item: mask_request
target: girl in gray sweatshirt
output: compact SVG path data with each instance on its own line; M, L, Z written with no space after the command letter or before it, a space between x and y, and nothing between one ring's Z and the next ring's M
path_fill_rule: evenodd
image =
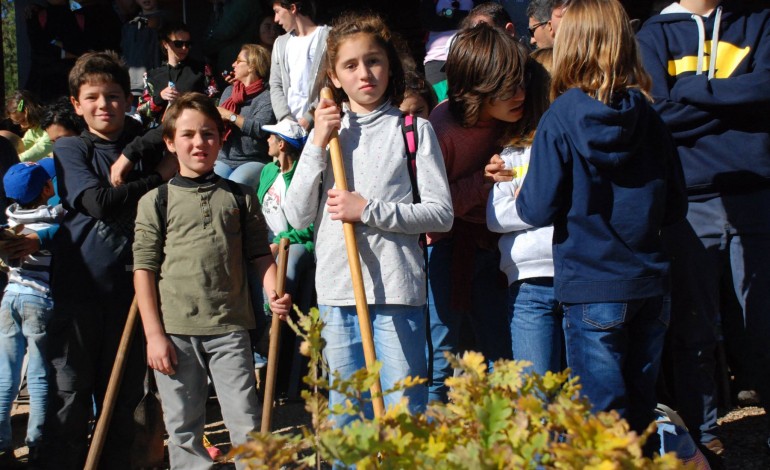
M450 230L453 218L452 206L443 160L434 132L428 122L418 118L415 123L418 145L416 160L417 188L412 187L398 106L403 94L403 70L387 29L379 17L359 14L350 14L340 18L330 32L327 47L328 86L333 87L335 101L322 99L315 113L315 127L297 165L293 181L287 192L284 212L292 227L303 228L315 223L317 267L316 282L319 307L325 326L323 333L327 345L324 354L332 371L338 371L344 379L365 365L343 232L343 222L354 223L377 357L383 364L380 375L383 391L407 376L427 377L425 314L423 309L426 302L426 275L422 248L419 244L419 233ZM326 148L333 130L338 130L349 191L338 190ZM399 402L402 396L408 397L411 412L423 411L427 400L427 389L423 384L404 391L385 395L386 406ZM345 398L332 390L329 407L343 403ZM335 423L342 427L354 417L340 415ZM421 200L414 200L417 189Z

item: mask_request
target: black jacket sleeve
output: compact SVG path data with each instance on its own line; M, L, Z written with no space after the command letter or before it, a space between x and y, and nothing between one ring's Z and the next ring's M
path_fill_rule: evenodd
M134 163L140 162L158 162L166 149L166 145L162 137L162 127L159 126L148 131L143 135L137 137L126 146L123 151L123 155L129 160Z
M121 210L127 206L136 206L140 198L150 190L162 184L162 177L157 173L152 173L137 180L122 185L118 187L102 187L87 189L81 194L80 204L83 210L96 219L102 219Z

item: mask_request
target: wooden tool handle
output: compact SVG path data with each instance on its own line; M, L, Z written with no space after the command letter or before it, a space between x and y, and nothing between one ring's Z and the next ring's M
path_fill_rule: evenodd
M367 368L371 368L376 360L372 327L369 314L358 249L355 234L355 228L352 223L344 222L343 227L354 294L365 359ZM344 165L337 130L331 133L329 147L336 189L348 190ZM384 415L385 410L380 380L375 380L370 389L375 417L380 417ZM320 96L325 99L334 99L330 88L322 88Z
M118 348L108 384L98 422L95 428L84 468L86 470L95 470L98 466L119 390L129 349L132 341L134 329L137 322L139 309L136 297L134 297L128 315Z
M261 432L266 434L270 432L274 400L274 396L276 380L282 322L278 316L274 314L271 321L267 369L263 405L263 410L261 424ZM290 243L288 238L281 238L278 251L278 260L276 276L276 294L281 298L285 293L285 287L288 257Z

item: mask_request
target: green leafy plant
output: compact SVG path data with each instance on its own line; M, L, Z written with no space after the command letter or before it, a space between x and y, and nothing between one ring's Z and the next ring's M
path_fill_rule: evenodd
M254 434L249 442L233 449L230 456L241 460L253 469L296 468L320 468L322 461L365 469L429 468L434 469L677 469L686 467L672 453L650 459L642 456L642 447L647 437L655 429L653 423L642 436L630 430L628 424L615 412L590 413L590 403L579 396L580 387L576 379L570 379L567 371L540 375L526 372L528 362L503 360L495 362L491 372L482 354L467 352L460 358L450 358L454 367L461 370L462 374L447 381L450 391L448 404L432 403L424 414L411 416L404 401L388 410L382 418L366 419L361 406L369 401L367 390L378 375L380 364L370 370L361 370L345 380L332 373L331 384L322 355L324 344L321 334L322 322L316 309L305 315L300 313L298 323L291 326L303 339L301 351L310 357L309 373L304 379L311 389L303 393L307 410L312 417L312 427L294 435ZM322 390L334 389L348 397L346 404L330 410ZM335 417L343 414L356 415L361 419L342 429L331 426ZM423 381L408 377L396 385L395 389L403 389Z

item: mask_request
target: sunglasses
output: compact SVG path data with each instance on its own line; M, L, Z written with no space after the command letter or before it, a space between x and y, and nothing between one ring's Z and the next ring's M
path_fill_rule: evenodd
M530 27L528 27L528 32L529 30L530 35L534 35L535 31L540 27L545 25L551 21L544 21L535 24Z
M185 47L189 49L192 45L192 41L174 40L170 40L172 41L168 41L176 48L181 48Z

